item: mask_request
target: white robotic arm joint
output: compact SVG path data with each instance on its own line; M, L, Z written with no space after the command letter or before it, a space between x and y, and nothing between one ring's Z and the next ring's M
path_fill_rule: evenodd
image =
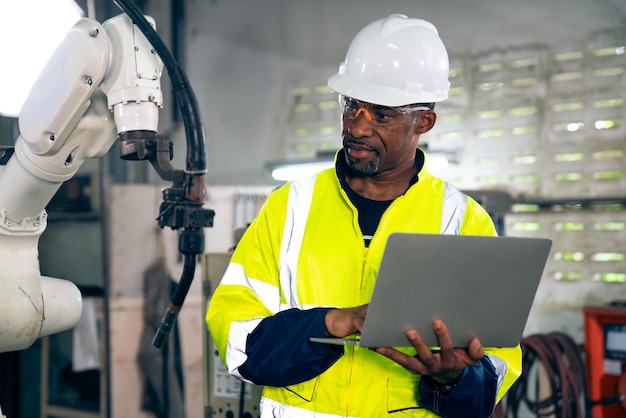
M112 44L112 52L111 65L105 79L100 87L107 94L109 107L114 112L116 125L119 133L131 131L148 131L157 132L158 118L158 110L163 104L163 97L160 84L163 66L163 62L145 36L136 26L131 24L130 18L123 14L106 21L103 25ZM155 23L153 19L146 16L147 20L154 29Z
M76 285L69 281L41 276L38 255L38 241L46 226L46 206L64 182L74 176L86 158L103 156L115 142L118 133L131 134L156 133L158 125L158 109L163 106L160 80L163 64L146 38L135 26L127 15L123 14L101 24L89 18L80 19L57 48L32 88L19 116L20 134L16 141L13 154L0 172L0 316L0 352L26 349L39 337L69 329L76 325L82 310L82 298Z
M20 112L19 123L21 136L33 153L41 155L49 155L57 152L61 147L89 106L90 98L105 76L109 64L110 48L108 37L104 33L102 26L98 22L85 18L78 21L55 51L35 83Z

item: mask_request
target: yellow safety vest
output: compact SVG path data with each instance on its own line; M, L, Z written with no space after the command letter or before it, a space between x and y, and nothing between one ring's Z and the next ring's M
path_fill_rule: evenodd
M419 179L405 194L395 199L383 215L369 247L365 247L359 226L357 211L341 187L334 169L325 170L316 176L291 182L273 192L238 244L222 281L211 298L206 320L219 353L230 373L241 378L237 369L246 360L245 349L246 339L262 319L290 308L308 309L315 307L353 307L368 303L371 295L387 237L392 232L408 232L484 235L496 235L491 218L478 203L449 184L433 176L424 167L418 175ZM345 345L344 355L326 371L311 380L286 387L264 387L261 405L261 417L437 417L434 413L418 406L417 392L420 376L411 374L394 362L366 348ZM485 348L499 375L498 401L521 374L521 351L519 346L514 348ZM405 352L415 354L414 348L407 348Z

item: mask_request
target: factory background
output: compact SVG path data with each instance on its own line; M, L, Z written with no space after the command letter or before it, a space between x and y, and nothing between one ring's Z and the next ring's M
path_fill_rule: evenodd
M144 0L136 4L156 21L157 30L187 74L199 102L207 140L206 206L216 211L214 226L206 230L206 256L200 260L194 283L178 321L180 356L170 355L168 399L153 393L151 400L146 387L153 377L140 361L162 361L140 357L149 306L160 316L165 307L163 295L154 295L148 280L177 279L182 268L176 252L176 232L158 229L155 221L163 185L148 163L120 161L115 147L101 160L89 161L49 205L49 225L40 242L41 274L70 279L82 287L92 319L78 332L91 337L97 346L77 347L72 332L39 340L28 351L0 354L1 410L9 417L152 417L155 403L183 403L187 418L205 416L212 401L215 417L240 409L238 403L243 393L248 409L256 395L255 388L237 386L218 370L206 339L203 318L207 292L218 276L206 277L236 243L238 233L252 220L268 194L282 182L271 178L271 168L286 163L327 163L341 143L336 95L326 88L326 79L335 72L353 35L366 23L395 12L429 20L436 25L450 55L451 98L437 106L438 120L435 129L422 137L422 147L448 159L448 166L435 172L478 199L494 217L503 235L552 238L553 246L526 329L526 335L562 332L582 347L586 341L585 320L607 321L620 336L626 334L626 314L615 319L585 316L584 309L626 299L626 1L536 0L401 1L203 0L174 1ZM162 79L165 105L161 113L160 133L174 141L174 166L183 168L185 152L184 129L170 92L167 73ZM602 377L613 381L626 372L626 337L620 339L625 346L600 359ZM76 2L100 22L121 12L113 1ZM0 116L0 144L10 145L20 131L15 118ZM73 371L79 353L99 356L98 366ZM614 403L604 417L626 417L626 412ZM182 370L184 388L176 398L176 370ZM522 410L520 416L535 416Z

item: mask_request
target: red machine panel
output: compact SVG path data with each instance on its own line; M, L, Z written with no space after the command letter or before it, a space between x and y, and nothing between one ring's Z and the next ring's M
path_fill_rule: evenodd
M584 316L586 361L590 398L593 403L592 412L592 418L626 418L626 304L615 303L609 306L601 307L583 307Z

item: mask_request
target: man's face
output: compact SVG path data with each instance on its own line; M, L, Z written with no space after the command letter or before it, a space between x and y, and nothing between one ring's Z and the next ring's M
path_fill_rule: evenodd
M413 163L416 149L420 134L426 131L420 131L419 126L420 113L425 112L425 107L412 105L394 108L367 103L348 98L343 96L341 105L342 113L342 128L343 144L347 165L355 173L366 176L390 173L404 168Z

